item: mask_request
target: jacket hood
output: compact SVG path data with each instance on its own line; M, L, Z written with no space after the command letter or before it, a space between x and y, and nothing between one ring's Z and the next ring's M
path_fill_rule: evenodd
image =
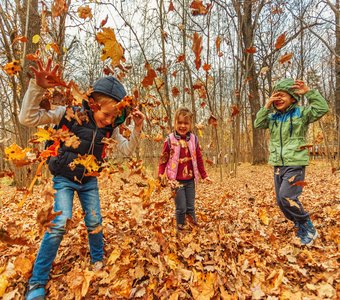
M282 91L287 93L293 97L297 102L300 101L300 97L298 94L294 93L294 89L292 89L293 84L294 86L295 80L287 78L279 81L275 84L273 91L274 92Z

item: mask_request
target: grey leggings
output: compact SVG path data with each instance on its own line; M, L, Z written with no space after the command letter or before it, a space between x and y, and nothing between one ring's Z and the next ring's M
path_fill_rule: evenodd
M193 219L195 222L196 220L195 209L195 183L194 179L190 180L180 181L179 182L181 186L176 190L175 202L176 206L176 219L177 225L184 224L185 222L185 218L186 214L190 215Z
M304 181L305 175L305 166L289 166L285 167L281 166L275 166L274 169L274 179L276 196L277 202L281 210L285 216L287 218L295 223L304 223L308 219L309 215L304 209L298 198L302 192L302 186L294 185L297 181Z

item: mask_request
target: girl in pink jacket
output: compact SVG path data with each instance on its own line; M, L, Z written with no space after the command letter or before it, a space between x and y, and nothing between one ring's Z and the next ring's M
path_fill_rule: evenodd
M174 127L175 131L168 136L165 140L159 164L158 176L162 177L165 173L171 187L176 189L175 203L176 205L176 215L177 229L182 230L185 223L185 215L191 216L194 222L197 222L195 211L195 184L198 180L200 175L204 181L211 182L205 170L201 150L199 146L197 136L192 133L193 125L193 115L189 109L185 108L179 108L175 113L174 119L175 119Z

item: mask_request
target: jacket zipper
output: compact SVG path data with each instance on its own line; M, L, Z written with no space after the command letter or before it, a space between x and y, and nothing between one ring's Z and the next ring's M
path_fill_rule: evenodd
M280 157L282 162L282 166L284 166L284 162L282 154L283 149L282 134L282 128L283 120L281 120L280 129Z

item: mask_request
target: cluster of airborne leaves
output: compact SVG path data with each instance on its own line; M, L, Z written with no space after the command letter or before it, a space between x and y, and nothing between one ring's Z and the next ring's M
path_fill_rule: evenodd
M272 182L272 168L265 166L241 166L237 178L225 177L221 184L214 168L208 170L214 181L212 185L199 184L197 188L196 204L199 226L195 226L189 219L184 231L175 232L174 205L171 191L167 188L162 189L140 165L128 168L123 172L103 176L100 180L100 186L105 242L105 267L100 271L93 271L90 264L86 229L78 199L76 199L72 219L67 225L67 231L54 264L47 290L47 299L147 299L336 299L339 295L338 251L340 247L339 230L339 178L320 161L309 166L305 189L301 200L310 212L320 236L312 247L301 247L295 237L293 226L284 219L276 205ZM17 205L23 195L13 187L1 186L3 205L0 226L0 294L5 299L20 299L24 293L43 232L53 224L54 213L51 209L53 190L44 182L35 188L21 208Z

